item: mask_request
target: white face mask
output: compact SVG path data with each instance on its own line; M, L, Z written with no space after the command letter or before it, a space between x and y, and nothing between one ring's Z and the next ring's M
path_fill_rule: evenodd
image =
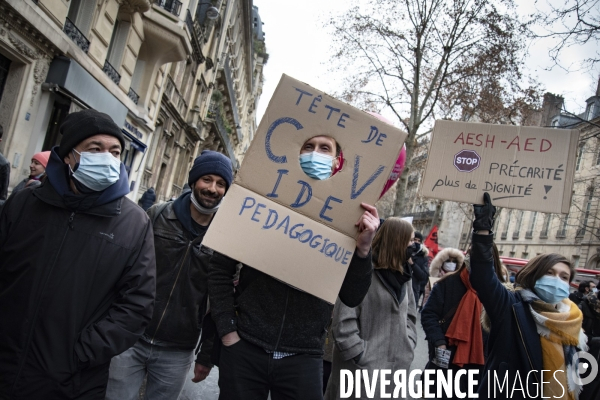
M444 262L443 267L444 270L450 272L452 272L456 270L456 263L452 262Z
M592 291L593 293L597 293L598 291L597 287L593 288Z

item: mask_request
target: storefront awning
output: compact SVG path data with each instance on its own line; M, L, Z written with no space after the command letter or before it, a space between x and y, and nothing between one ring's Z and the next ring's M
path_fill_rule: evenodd
M47 76L46 83L55 84L75 97L81 102L92 108L110 115L116 124L121 127L124 125L128 110L126 106L122 103L108 90L80 65L75 61L63 56L55 58L52 62Z

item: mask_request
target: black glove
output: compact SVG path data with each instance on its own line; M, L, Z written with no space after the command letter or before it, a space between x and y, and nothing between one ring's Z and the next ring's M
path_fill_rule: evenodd
M479 231L486 230L491 232L493 226L496 207L492 205L491 200L489 195L486 191L484 194L484 205L474 205L474 214L475 218L473 224L473 231Z
M413 243L407 247L406 254L406 258L407 260L412 257L416 254L418 253L418 248L416 243Z

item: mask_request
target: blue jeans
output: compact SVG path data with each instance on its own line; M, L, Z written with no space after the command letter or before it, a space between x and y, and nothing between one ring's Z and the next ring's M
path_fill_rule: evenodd
M152 400L176 400L183 388L187 374L190 369L193 360L194 350L181 350L149 344L140 338L134 346L123 353L113 358L110 365L108 384L106 394L106 400L138 400L140 388L147 372L147 379L145 393L145 399Z

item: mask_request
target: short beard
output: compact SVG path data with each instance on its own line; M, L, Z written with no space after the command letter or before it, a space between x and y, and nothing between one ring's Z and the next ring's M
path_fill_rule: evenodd
M215 201L211 203L208 203L201 197L202 193L202 189L196 189L195 188L194 193L195 198L200 205L205 208L210 209L214 207L219 204L222 198L222 197L219 196L212 198ZM210 196L210 194L206 192L206 196Z

